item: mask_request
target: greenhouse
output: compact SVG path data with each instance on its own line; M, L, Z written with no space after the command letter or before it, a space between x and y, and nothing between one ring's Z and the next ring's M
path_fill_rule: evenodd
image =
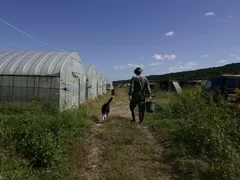
M92 99L96 97L97 97L97 74L96 69L94 65L90 65L84 64L84 66L86 77L86 99Z
M105 93L106 95L106 86L107 80L105 76L103 76L103 86L102 84L103 91L102 89L104 95Z
M104 77L102 72L100 71L98 71L97 74L97 95L100 96L98 95L103 95L103 83Z
M33 52L15 51L2 51L0 54L0 97L8 102L31 102L34 97L37 97L46 101L50 101L59 105L60 110L68 109L78 105L85 101L86 82L84 68L77 52L40 52L31 51Z
M110 79L106 79L106 89L108 90L112 90L113 88L113 84L111 80Z

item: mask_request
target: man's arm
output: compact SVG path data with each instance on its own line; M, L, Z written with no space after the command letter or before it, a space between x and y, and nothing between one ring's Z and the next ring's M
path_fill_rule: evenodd
M145 76L145 85L148 96L151 97L151 90L149 82L147 78Z
M134 89L134 77L132 77L130 84L129 91L128 95L131 96L132 96Z

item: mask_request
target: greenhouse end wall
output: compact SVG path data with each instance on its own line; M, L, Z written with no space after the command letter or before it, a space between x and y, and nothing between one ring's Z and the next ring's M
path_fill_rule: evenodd
M107 90L106 92L106 80L104 78L102 85L102 90L103 94L106 94Z
M69 109L73 107L77 107L81 103L85 102L86 90L86 79L84 70L81 62L76 56L76 58L66 61L62 67L61 69L60 86L60 103L59 103L61 112L63 110Z
M103 95L103 79L104 81L103 76L102 72L98 71L97 74L97 94L98 96Z
M86 77L86 100L91 99L93 99L97 97L97 74L95 66L92 64L84 64L84 68Z

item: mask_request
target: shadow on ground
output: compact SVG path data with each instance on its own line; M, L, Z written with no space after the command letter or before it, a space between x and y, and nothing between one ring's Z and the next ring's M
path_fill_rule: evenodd
M129 118L127 117L123 117L119 115L112 115L114 116L109 116L106 122L105 123L109 122L110 121L120 121L118 120L122 121L125 120L126 121L130 121L131 120L130 116ZM92 122L99 124L99 123L103 123L102 119L96 115L92 115L90 118Z

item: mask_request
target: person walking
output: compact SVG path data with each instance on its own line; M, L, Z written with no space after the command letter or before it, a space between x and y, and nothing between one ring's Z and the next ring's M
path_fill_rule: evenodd
M142 123L144 119L145 107L145 100L146 96L150 98L148 99L152 99L151 94L151 90L150 88L148 79L144 76L141 75L141 74L143 70L139 67L137 67L134 71L135 76L132 77L131 81L128 95L129 95L131 115L132 115L132 122L135 122L135 114L134 110L137 105L138 105L139 115L139 124L141 124Z

